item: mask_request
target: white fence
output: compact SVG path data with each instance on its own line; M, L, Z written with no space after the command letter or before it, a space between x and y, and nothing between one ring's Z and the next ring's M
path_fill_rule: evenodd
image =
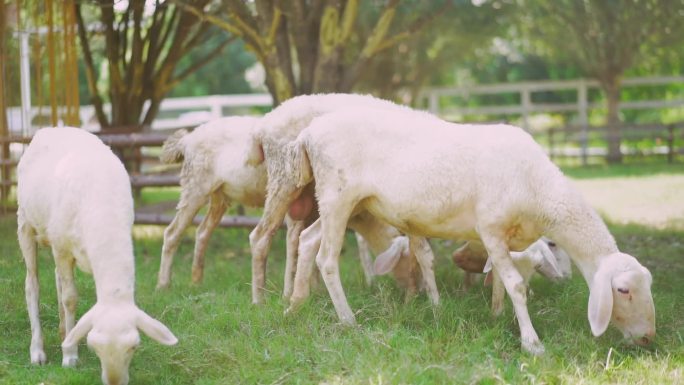
M474 120L468 116L520 115L523 128L530 129L530 116L539 113L562 112L576 112L577 118L576 125L587 126L589 121L589 113L591 109L606 108L602 103L589 103L589 89L598 88L598 81L582 79L568 81L541 81L450 87L428 88L421 93L421 106L446 119L463 121ZM153 122L152 129L170 129L200 124L214 118L238 113L243 114L253 108L268 108L273 104L270 94L241 94L175 98L167 98L161 103L159 117ZM29 134L41 126L39 117L43 115L42 121L47 121L50 107L31 107L28 121L23 120L20 107L8 109L9 126L12 133L21 134ZM442 102L443 98L456 97L465 99L477 95L495 95L497 94L519 94L519 103L510 105L502 105L467 107ZM684 108L684 93L672 99L628 101L620 103L620 109L645 109ZM684 76L671 76L667 77L646 77L623 79L623 88L637 86L658 86L676 84L684 85ZM533 103L533 93L549 91L575 92L576 101L567 103ZM95 131L99 128L92 106L81 106L80 111L82 125L88 129ZM109 111L110 106L105 104L105 111ZM449 106L442 108L442 104Z
M536 113L565 112L577 112L577 125L587 126L589 122L589 110L605 108L604 103L590 103L588 93L591 88L599 88L599 83L594 80L580 79L567 81L539 81L466 86L460 87L439 87L425 89L421 94L421 104L434 114L453 120L468 120L468 115L519 115L522 119L521 125L526 129L530 129L530 116ZM487 106L463 107L448 103L446 108L441 107L443 98L458 97L465 99L477 95L495 95L498 94L519 94L519 104ZM619 104L620 110L638 109L684 108L684 93L673 99L626 101ZM684 85L684 76L664 76L660 77L644 77L624 79L622 83L623 89L635 86L657 86L675 84ZM534 103L531 98L534 93L549 91L574 91L576 98L575 102L563 103Z

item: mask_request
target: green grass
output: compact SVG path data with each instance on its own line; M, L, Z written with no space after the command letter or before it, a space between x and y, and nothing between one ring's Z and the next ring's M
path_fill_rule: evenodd
M424 295L404 304L401 291L387 278L380 279L372 289L365 287L352 236L348 236L341 261L343 283L351 306L357 313L358 327L342 327L337 321L332 304L321 287L296 315L284 318L281 298L284 244L282 231L277 235L269 263L266 303L261 306L250 305L250 263L246 229L219 229L210 242L204 283L200 286L190 286L190 263L193 238L190 230L176 256L172 289L161 293L154 291L161 241L159 228L136 230L137 304L171 328L181 342L176 346L166 348L145 337L130 368L131 384L310 384L424 384L451 383L502 384L506 383L569 384L622 383L627 384L684 383L684 311L681 300L684 289L684 233L633 226L611 227L623 250L638 256L653 272L658 331L655 345L649 350L623 344L620 333L611 328L602 338L592 338L586 317L588 289L578 274L566 284L553 284L537 277L531 282L535 294L529 302L530 314L548 353L538 358L521 353L517 326L509 303L503 316L493 320L488 313L490 289L477 286L466 294L457 290L462 276L446 257L453 248L447 242L433 242L437 256L436 272L443 305L434 312ZM4 294L0 300L0 384L99 384L99 359L81 343L81 363L74 369L61 367L53 263L47 249L40 250L41 316L49 363L41 367L29 365L30 330L23 293L25 269L16 241L14 216L0 218L0 285ZM91 277L78 273L77 280L80 296L78 315L83 314L94 302L94 289Z

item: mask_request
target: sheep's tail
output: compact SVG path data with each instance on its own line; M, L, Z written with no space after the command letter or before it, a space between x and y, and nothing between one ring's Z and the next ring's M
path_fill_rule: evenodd
M173 133L164 143L162 148L162 152L160 156L161 162L168 164L177 163L181 162L184 157L184 147L181 142L182 138L190 132L185 129L180 129Z

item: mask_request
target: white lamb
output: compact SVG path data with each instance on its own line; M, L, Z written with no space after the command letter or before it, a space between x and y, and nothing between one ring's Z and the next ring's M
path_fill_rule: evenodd
M553 281L571 278L571 269L569 256L546 237L542 237L522 252L511 252L510 254L517 269L527 285L535 271ZM491 272L491 263L481 242L467 242L453 253L453 262L465 271L464 286L466 291L472 283L476 274L486 273L485 284L491 284L494 278ZM409 248L409 242L407 237L401 236L394 239L389 249L377 256L374 265L374 273L378 275L387 274L399 261L399 256L408 252ZM499 315L503 309L503 301L505 293L501 291L493 291L492 296L492 311L493 315Z
M186 130L176 131L164 144L160 160L166 163L174 163L182 161L181 176L181 195L176 214L170 225L165 230L157 289L165 288L170 285L173 257L179 245L184 231L191 224L194 217L202 207L209 203L208 212L197 229L191 275L193 284L201 282L203 275L205 252L210 236L231 203L239 203L254 207L262 207L265 199L266 191L266 170L264 166L247 164L248 150L251 148L256 125L261 119L256 117L226 117L211 121L198 127L190 133ZM294 220L287 216L285 222L287 226L286 247L287 252L284 285L284 297L287 298L291 295L299 236L307 223L303 220ZM359 245L359 253L367 283L372 281L372 260L362 237L358 235Z
M177 344L177 339L168 328L137 307L134 301L135 277L133 247L131 236L133 221L133 202L128 175L118 158L96 136L76 128L62 127L58 128L45 128L38 131L18 164L18 239L27 268L26 285L26 298L32 333L30 348L31 363L42 364L46 362L39 316L39 288L37 276L36 243L51 246L55 264L63 357L62 366L74 366L78 360L78 341L87 334L87 345L94 350L101 361L102 379L105 384L128 384L128 368L134 351L140 343L138 329L153 339L165 345ZM75 324L75 315L77 296L73 273L74 265L94 276L97 301Z
M283 165L291 163L292 152L289 144L314 118L338 109L353 106L362 107L369 103L378 108L386 108L391 110L404 108L387 101L358 95L339 94L309 95L299 96L288 100L262 118L251 149L248 162L252 165L266 164L267 176L267 195L262 218L250 235L250 243L252 255L252 303L261 302L265 279L266 259L274 233L287 214L296 219L308 216L315 206L312 184L296 186L284 171ZM414 271L401 269L412 265L410 258L399 268L395 269L395 277L401 281L403 276L407 278L403 285L408 286L409 294L415 290L413 286L417 276ZM393 236L389 236L371 248L377 251L385 250L391 243L392 238L400 233L395 231ZM314 228L306 234L302 233L302 238L306 238L309 245L317 244L316 237L321 235ZM438 300L436 287L433 282L428 287L428 294L435 304ZM301 284L310 276L311 267L307 264L302 266L307 273L299 274ZM298 298L294 302L302 300L308 296L308 287L291 296ZM429 268L424 260L420 268ZM296 269L300 270L301 254ZM361 226L358 219L351 224ZM371 222L367 227L375 227ZM393 232L387 228L387 234Z
M339 277L338 260L347 218L362 209L408 234L410 243L417 236L472 240L481 239L512 301L520 328L523 349L539 355L544 349L531 323L526 304L526 286L508 251L524 249L543 234L553 239L567 251L582 273L590 288L588 316L593 334L599 336L605 331L611 319L627 338L639 344L648 344L655 336L655 312L650 289L652 279L650 273L634 257L621 253L604 223L528 134L516 127L504 125L465 125L449 123L426 113L375 108L353 106L315 118L291 145L290 163L283 165L282 172L302 187L315 179L322 231L322 239L316 260L339 317L345 323L354 324L354 315L346 301Z

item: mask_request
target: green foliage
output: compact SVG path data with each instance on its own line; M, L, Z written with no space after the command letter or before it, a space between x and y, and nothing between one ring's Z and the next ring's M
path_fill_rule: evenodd
M246 50L242 41L238 40L227 47L224 52L207 64L186 78L173 89L168 97L199 96L250 93L251 89L244 76L245 71L257 61L252 54ZM194 50L180 61L179 67L184 68L189 66L201 58L209 54L225 38L220 36L214 36Z
M341 327L325 290L320 287L298 313L284 318L280 296L284 258L284 233L277 233L269 263L266 301L261 307L250 304L250 264L247 229L218 229L209 243L204 284L190 286L190 262L194 237L189 229L178 252L172 289L161 293L154 290L159 261L162 227L137 226L135 233L137 304L170 327L181 342L175 347L163 347L145 337L131 364L131 384L183 384L326 383L330 384L583 383L675 384L684 382L684 311L679 304L684 287L683 232L659 230L633 226L610 226L622 250L638 256L653 274L658 331L655 347L646 349L625 345L615 328L598 339L591 336L586 317L588 290L578 271L569 283L556 284L534 277L529 311L548 353L535 358L521 352L517 326L509 303L503 317L491 319L488 308L491 289L477 286L465 294L458 290L462 275L447 258L456 245L434 241L437 278L443 305L435 311L423 295L406 303L390 278L382 278L371 288L366 288L351 233L347 238L341 259L342 279L350 304L357 311L358 327ZM54 266L48 249L40 249L41 314L49 363L41 367L29 365L30 329L22 292L25 272L16 240L16 221L12 216L0 218L0 282L6 294L0 300L0 331L3 343L0 347L0 384L98 384L100 369L97 357L81 344L79 366L73 370L61 367L54 283ZM78 272L76 279L80 295L78 314L82 314L94 303L94 287L91 277Z

